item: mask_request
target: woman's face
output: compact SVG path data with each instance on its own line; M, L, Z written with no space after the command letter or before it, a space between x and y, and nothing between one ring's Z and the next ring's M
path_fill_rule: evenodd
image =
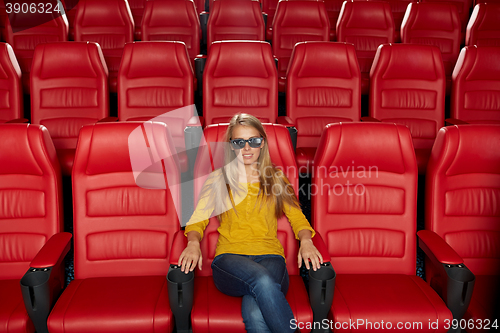
M240 149L234 149L231 145L231 149L235 151L239 161L241 161L246 165L251 165L256 162L257 162L260 155L261 149L264 144L264 140L259 147L255 148L250 147L249 143L245 142L244 148ZM251 138L260 138L261 136L258 130L250 126L236 125L233 129L231 139L242 139L247 140Z

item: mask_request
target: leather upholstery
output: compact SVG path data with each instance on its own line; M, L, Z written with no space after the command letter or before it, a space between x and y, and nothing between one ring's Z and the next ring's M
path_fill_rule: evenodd
M370 83L369 76L371 66L376 52L379 45L389 43L395 42L395 29L390 7L389 3L382 1L358 1L350 0L343 3L337 26L337 40L343 42L352 43L355 47L362 78L361 83L361 91L363 95L368 95Z
M459 54L461 37L461 28L460 17L456 6L448 3L411 3L408 6L401 28L401 37L402 43L423 44L437 46L441 51L447 83L446 91L448 96L451 92L451 77L454 66Z
M74 243L75 278L60 297L48 319L48 326L50 332L152 332L172 332L173 320L169 305L165 277L169 268L168 259L174 233L180 229L176 209L180 207L179 187L180 177L173 143L165 124L149 122L123 122L119 123L103 123L85 126L81 131L73 171ZM155 157L155 163L144 170L152 176L154 188L146 188L136 185L141 180L136 160L144 153Z
M500 28L499 24L500 16L500 2L496 3L481 3L476 5L472 13L467 27L465 44L470 46L474 45L483 46L500 46Z
M258 41L219 41L212 44L206 64L203 76L203 113L206 124L228 122L232 116L238 112L251 114L264 122L275 122L278 114L277 72L269 43Z
M266 39L268 41L272 42L272 27L274 18L278 4L279 0L263 0L261 1L262 5L262 12L267 14Z
M330 41L330 23L325 5L323 1L294 1L283 0L279 2L273 24L273 52L278 61L279 92L286 92L286 73L293 48L297 42L308 41Z
M317 189L317 194L312 197L312 211L315 230L320 233L327 245L331 258L331 262L337 274L330 316L336 323L363 320L391 322L394 328L399 321L423 321L422 332L446 332L442 321L453 318L440 297L422 280L415 276L416 254L416 232L417 168L410 132L404 125L383 123L341 123L327 125L317 149L312 185ZM440 327L437 331L426 326L429 319L433 321L440 320ZM364 326L361 331L370 332Z
M192 60L200 53L200 46L201 30L198 16L195 5L191 0L156 0L146 2L142 24L142 41L154 41L158 40L171 41L180 41L184 42L187 48L189 56Z
M71 41L75 40L74 39L74 22L76 14L77 8L77 7L79 0L61 0L62 5L63 4L65 11L66 17L68 21L69 28L68 33L68 39Z
M500 123L500 47L474 46L467 46L462 49L453 73L453 88L451 98L451 117L465 121L469 123Z
M437 47L421 45L399 44L390 44L379 47L371 70L370 105L370 116L385 122L395 122L409 127L412 137L418 164L419 173L424 174L432 146L437 132L444 124L445 76L440 53Z
M388 1L390 5L393 18L395 27L395 42L400 42L401 40L400 35L400 31L405 12L409 3L413 1L410 0L390 0Z
M343 1L341 0L326 0L325 3L330 23L330 40L332 41L336 41L336 26L337 22L341 9Z
M126 44L123 55L118 78L118 115L120 121L164 121L169 127L177 151L182 173L187 171L188 163L185 148L184 130L194 111L193 73L185 45L181 42L161 42L136 42ZM166 114L170 112L171 118Z
M147 1L145 0L128 0L128 1L134 22L135 26L134 35L134 39L137 40L141 40L142 33L141 32L141 24L145 6Z
M301 171L305 170L309 172L320 137L326 124L343 121L359 121L361 113L361 76L354 46L346 43L320 42L302 42L296 44L293 51L287 75L287 115L298 130L297 141L297 164Z
M460 21L460 31L461 33L460 42L461 46L464 42L467 24L468 24L470 13L473 1L471 0L453 0L449 1L439 0L424 0L421 2L426 2L437 3L444 2L456 6L459 15Z
M107 70L103 55L98 44L90 42L64 42L42 44L36 47L31 74L32 87L31 100L31 122L37 124L41 124L47 127L54 142L62 166L63 174L70 175L79 132L82 125L94 123L98 120L109 116L109 97L107 85ZM61 61L61 59L71 59L71 61Z
M10 120L22 118L23 114L23 97L21 81L21 71L13 50L9 44L5 43L0 43L0 124Z
M53 144L47 129L43 126L24 124L0 124L0 200L2 204L0 210L0 242L1 246L0 257L0 293L2 297L0 304L0 330L4 332L34 332L34 327L26 311L22 297L19 281L25 272L29 269L31 261L50 237L63 229L61 172Z
M75 41L89 41L98 43L102 50L109 73L109 88L110 92L117 93L117 77L123 50L125 43L134 41L134 21L127 0L79 0L78 8L75 19Z
M483 319L492 318L496 299L494 295L498 293L498 283L500 276L500 258L498 251L500 240L500 228L498 221L500 215L497 194L500 190L500 153L498 149L500 142L500 125L492 124L476 124L445 127L439 131L428 166L426 185L426 212L425 227L441 236L463 259L464 263L475 275L476 279L471 302L464 318ZM434 272L427 270L427 280L433 285Z

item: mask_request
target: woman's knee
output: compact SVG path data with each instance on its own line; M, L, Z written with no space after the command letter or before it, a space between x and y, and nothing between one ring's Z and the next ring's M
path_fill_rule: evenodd
M264 274L260 275L255 278L254 291L257 293L267 293L271 294L272 292L279 291L281 292L281 285L275 281L274 280L269 274Z

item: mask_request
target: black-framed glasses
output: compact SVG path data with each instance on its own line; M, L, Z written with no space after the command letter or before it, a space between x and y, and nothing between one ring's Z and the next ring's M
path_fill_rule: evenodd
M256 137L245 140L246 139L234 139L229 141L234 149L243 149L245 146L246 142L248 142L250 147L253 148L258 148L262 143L264 139L261 137Z

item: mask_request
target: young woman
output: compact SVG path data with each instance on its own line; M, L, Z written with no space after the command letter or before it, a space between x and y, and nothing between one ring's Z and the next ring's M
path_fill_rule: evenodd
M225 166L211 173L204 184L197 206L185 230L188 240L188 245L180 256L179 263L183 272L193 271L197 264L201 270L202 259L200 248L200 241L211 216L217 216L220 222L219 235L215 257L212 263L214 284L222 292L231 296L243 296L242 305L242 315L247 332L266 332L281 333L294 331L289 323L294 317L291 309L285 298L289 280L282 246L277 237L277 219L285 214L290 222L293 230L300 243L298 258L299 268L303 259L307 268L318 269L323 258L312 242L314 231L300 209L298 201L286 176L271 164L266 134L264 128L258 119L248 114L237 114L231 120L226 133Z

